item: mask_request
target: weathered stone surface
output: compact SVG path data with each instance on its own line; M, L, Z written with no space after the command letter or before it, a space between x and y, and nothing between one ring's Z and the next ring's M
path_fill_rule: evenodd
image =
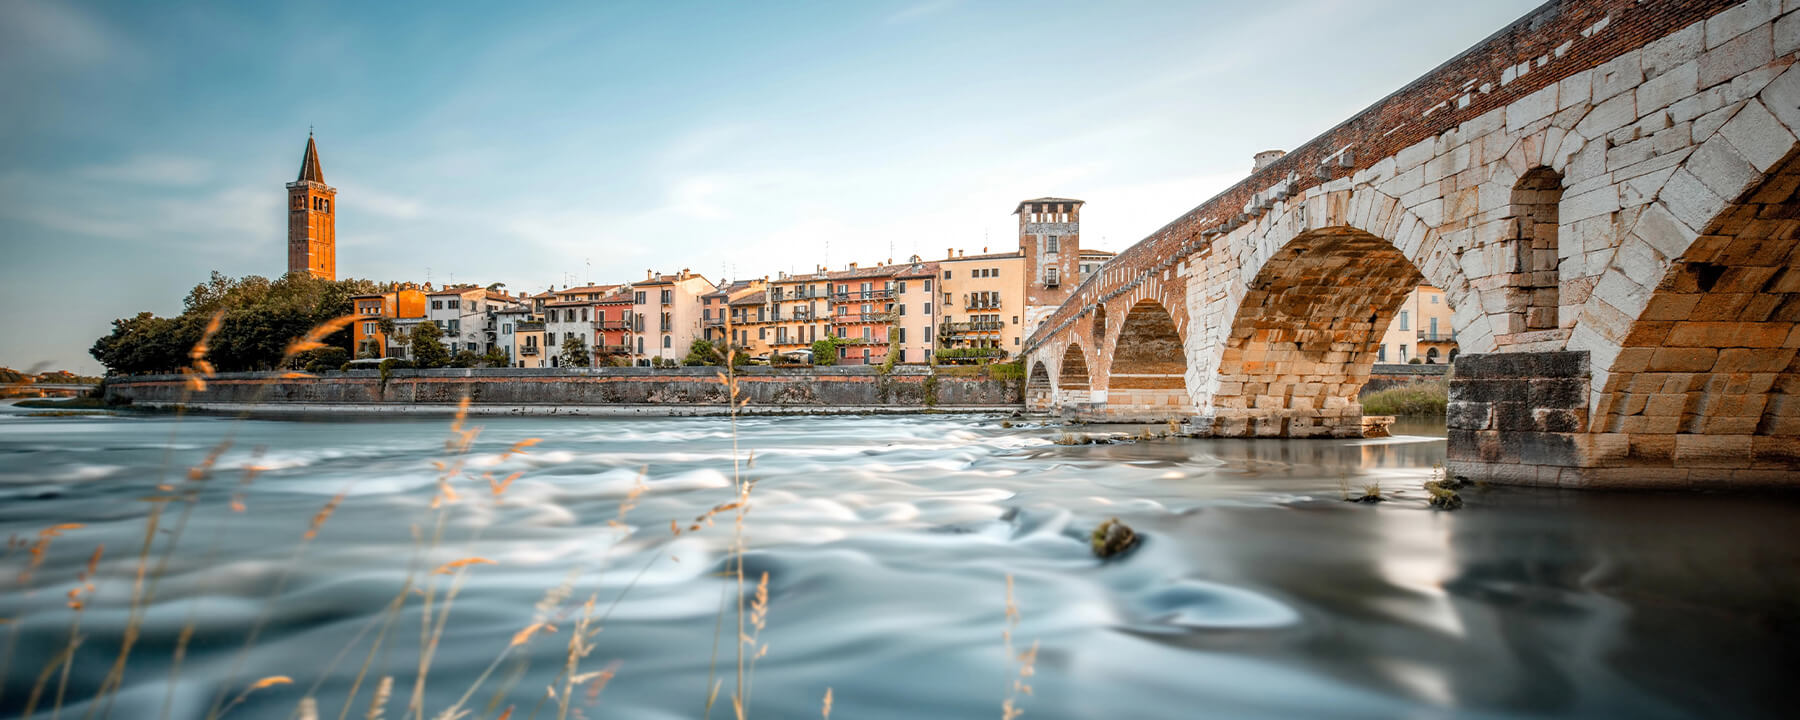
M1337 436L1357 432L1355 394L1371 374L1373 348L1396 308L1393 288L1420 279L1446 290L1461 351L1450 395L1451 453L1461 469L1497 481L1559 486L1666 486L1760 478L1690 463L1708 451L1676 452L1675 435L1800 438L1800 385L1793 359L1800 348L1800 140L1799 14L1774 2L1579 0L1548 5L1162 228L1115 259L1033 334L1023 351L1047 366L1059 407L1108 412L1190 412L1228 436ZM1168 313L1149 342L1120 341L1119 319L1147 301ZM1067 350L1078 345L1077 377L1058 370ZM1250 201L1279 186L1294 196L1272 204Z

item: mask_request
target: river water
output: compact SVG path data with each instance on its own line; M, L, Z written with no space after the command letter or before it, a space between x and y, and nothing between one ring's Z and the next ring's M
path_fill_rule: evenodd
M1790 497L1612 494L1469 487L1459 513L1429 510L1420 486L1443 456L1442 425L1400 426L1395 438L1353 441L1157 440L1103 445L1054 445L1065 432L1104 432L983 416L743 418L734 425L740 476L755 482L743 527L746 603L766 571L768 604L748 682L752 717L817 718L829 687L835 718L999 717L1010 693L1026 718L1773 717L1782 711L1800 655L1800 504ZM716 682L715 718L731 717L736 672L732 510L678 537L670 529L733 499L734 424L727 418L630 419L484 418L445 504L434 462L445 462L449 419L267 420L159 415L40 417L0 406L0 531L19 537L0 564L5 665L0 717L21 714L38 686L40 718L62 693L62 717L200 718L268 675L291 679L248 693L226 718L288 718L310 692L324 718L338 718L365 661L370 666L347 714L364 718L377 677L397 678L385 717L402 718L419 671L427 586L435 624L455 577L430 571L471 556L451 605L421 693L428 718L468 695L471 717L555 718L570 637L589 597L605 620L576 672L613 671L577 684L568 717L701 718ZM130 623L133 587L159 482L197 498L162 505L142 595L154 588L118 692L95 704ZM1093 558L1084 535L1106 517L1120 517L1144 537L1136 551L1108 563ZM1021 666L1004 644L1009 574L1016 604L1015 653L1037 644L1027 695L1010 687ZM105 548L80 613L66 605L97 545ZM27 543L58 523L81 523L51 539L32 577ZM1376 482L1391 501L1372 505L1343 502L1344 491ZM509 650L518 633L539 618L555 626ZM229 439L204 481L185 474ZM344 495L309 543L302 539L323 506ZM75 630L80 639L65 680L57 661ZM482 474L499 479L523 473L498 495Z

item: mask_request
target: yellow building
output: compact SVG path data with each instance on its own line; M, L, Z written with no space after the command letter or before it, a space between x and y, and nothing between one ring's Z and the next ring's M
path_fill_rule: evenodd
M1408 295L1391 321L1377 351L1377 362L1390 363L1410 363L1416 358L1427 364L1447 363L1453 360L1458 351L1452 323L1453 312L1442 290L1429 285L1421 285Z
M959 253L954 257L939 261L939 297L937 342L941 359L997 361L1011 358L1019 351L1025 331L1026 268L1028 260L1024 253L1013 253L970 255ZM984 348L995 350L978 358L963 358L957 349Z
M352 296L353 312L358 318L352 325L354 355L358 358L382 358L404 355L389 348L389 337L382 329L381 319L420 318L425 316L426 298L423 292L409 285L401 285L383 293Z

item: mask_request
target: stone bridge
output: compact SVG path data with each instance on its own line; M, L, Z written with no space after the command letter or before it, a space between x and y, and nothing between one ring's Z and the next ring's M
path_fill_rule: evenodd
M1037 408L1118 420L1189 419L1222 436L1349 437L1361 432L1359 394L1387 325L1410 288L1423 280L1447 291L1461 352L1451 390L1449 458L1453 474L1494 481L1565 486L1683 486L1702 483L1777 484L1800 480L1799 252L1800 128L1800 1L1565 0L1551 2L1158 230L1094 273L1026 341L1027 402Z

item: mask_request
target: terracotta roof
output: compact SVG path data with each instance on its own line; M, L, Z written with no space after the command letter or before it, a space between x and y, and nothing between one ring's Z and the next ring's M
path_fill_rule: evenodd
M729 301L729 305L758 305L762 304L766 301L767 291L760 291Z
M1065 204L1082 205L1085 201L1067 198L1045 197L1042 197L1033 199L1021 201L1016 208L1013 214L1017 214L1023 210L1027 205L1048 203L1049 204Z
M612 291L620 286L615 284L613 285L590 285L579 287L569 288L559 291L555 291L551 294L562 295L576 293L600 293Z
M936 262L943 263L965 261L1022 258L1022 253L1016 251L1005 253L993 253L970 256L960 256L953 258L948 258Z
M1084 249L1079 250L1079 255L1087 257L1112 257L1117 255L1116 252L1088 249Z
M462 295L471 292L486 292L483 288L472 286L466 286L467 287L448 288L427 293L426 294L431 296L448 295Z
M322 170L313 136L309 131L309 136L297 182L309 182L324 183Z

